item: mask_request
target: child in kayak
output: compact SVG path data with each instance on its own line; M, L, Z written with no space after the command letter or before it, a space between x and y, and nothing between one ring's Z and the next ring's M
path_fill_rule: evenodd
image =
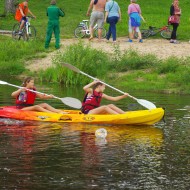
M27 77L24 81L22 87L23 85L23 88L19 89L11 94L11 96L16 98L16 105L17 109L20 109L30 111L48 112L60 113L64 113L62 111L54 108L46 103L42 103L37 105L34 105L34 104L36 97L43 99L48 99L53 98L53 95L44 95L37 93L26 90L28 89L36 91L36 89L34 86L34 79L31 77Z
M82 110L81 108L82 113L87 114L106 114L104 113L111 114L121 114L125 113L124 111L112 104L101 106L100 105L102 98L104 98L111 101L117 101L122 99L128 96L128 94L127 93L123 95L115 97L109 96L103 93L103 92L105 89L105 85L100 82L101 81L96 80L94 81L83 87L83 88L86 93L86 94L82 103ZM93 87L93 88L90 87L94 86Z

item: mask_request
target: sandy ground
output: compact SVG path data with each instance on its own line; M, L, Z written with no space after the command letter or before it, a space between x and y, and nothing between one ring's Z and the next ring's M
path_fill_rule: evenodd
M118 40L117 44L122 53L123 52L129 50L135 50L140 53L143 54L153 54L157 56L157 57L161 59L165 59L171 56L175 56L179 58L190 56L190 43L188 42L182 42L179 44L172 44L168 42L170 41L163 39L147 39L142 43L135 41L132 43L127 42L127 38L118 38ZM65 47L75 43L78 43L78 39L74 38L75 39L65 39L61 41L61 47L60 49L48 54L46 58L36 59L32 60L26 64L28 69L32 71L36 71L40 69L45 69L50 66L51 66L53 57L58 53L64 51ZM93 40L89 42L87 38L81 40L86 44L91 44L91 47L98 49L101 49L106 52L113 53L114 53L114 45L116 45L111 42L107 42L103 39L100 43L97 39L93 39ZM55 42L50 42L53 43Z

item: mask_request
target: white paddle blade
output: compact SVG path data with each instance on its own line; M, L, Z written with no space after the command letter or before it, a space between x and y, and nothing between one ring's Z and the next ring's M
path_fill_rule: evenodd
M79 109L83 106L82 105L81 101L78 100L78 99L70 97L66 97L64 98L60 98L62 102L66 105L74 108Z
M137 99L137 102L143 106L148 109L155 109L156 107L153 103L143 99Z
M7 85L8 83L4 81L1 81L0 79L0 84Z

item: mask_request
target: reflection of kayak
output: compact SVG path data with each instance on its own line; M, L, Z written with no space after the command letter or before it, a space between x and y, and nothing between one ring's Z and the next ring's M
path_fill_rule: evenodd
M149 144L152 146L160 147L162 145L163 141L163 133L162 129L151 126L143 126L137 125L139 126L130 125L126 126L122 125L111 125L107 126L103 125L93 125L83 124L77 124L67 125L67 127L63 126L63 124L57 123L55 123L53 127L55 128L59 128L63 130L67 131L67 136L70 135L72 136L72 133L78 131L78 132L82 132L88 134L93 134L93 135L95 139L95 133L97 129L103 128L107 130L107 135L106 139L108 143L111 142L117 143L115 142L120 141L118 142L122 144L122 143L126 144L132 142L132 141L137 143L135 144Z
M38 121L53 122L57 122L78 123L89 123L110 124L119 124L140 125L152 125L161 120L164 115L164 111L162 108L158 108L150 110L129 111L124 114L112 115L87 115L81 114L81 112L77 110L62 110L64 111L68 113L69 114L63 114L51 113L43 112L25 111L18 109L13 108L15 107L0 107L0 117L3 118L7 118L21 120Z

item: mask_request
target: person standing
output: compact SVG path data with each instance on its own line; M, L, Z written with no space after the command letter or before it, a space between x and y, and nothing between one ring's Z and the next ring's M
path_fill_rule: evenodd
M105 19L104 22L106 22L106 20L109 24L109 28L108 32L106 36L106 39L109 40L112 34L113 42L116 42L116 25L118 21L121 21L121 13L120 8L117 2L113 0L108 0L108 2L106 4L105 11L106 11L105 15Z
M139 28L141 23L141 18L145 23L145 21L141 14L141 10L139 5L137 4L136 3L137 0L130 0L131 3L130 4L128 7L129 23L129 38L128 42L133 42L132 40L134 37L134 32L137 32L138 34L138 36L139 42L143 43L141 42L143 42L141 33Z
M37 17L32 13L28 7L28 1L30 0L27 0L19 4L17 9L16 10L15 19L19 22L20 22L19 35L22 35L22 30L27 20L26 17L28 14L28 13L34 17L35 18Z
M99 42L102 38L102 30L104 23L104 10L105 8L106 0L91 0L91 1L88 8L87 13L87 14L85 15L90 16L90 36L89 40L92 40L93 38L94 29L93 28L97 22L98 28L98 36ZM91 17L90 15L90 11L92 10Z
M60 32L59 19L60 15L62 17L64 16L64 12L59 8L56 5L56 0L51 0L50 6L47 8L48 24L47 28L45 44L45 48L48 48L51 40L52 34L54 32L56 42L55 43L55 48L58 49L60 48Z
M170 8L170 15L174 17L174 19L173 23L170 24L174 27L173 28L171 36L170 43L178 43L178 41L176 39L177 28L178 28L180 21L181 10L179 6L179 2L178 0L174 0L173 3Z

